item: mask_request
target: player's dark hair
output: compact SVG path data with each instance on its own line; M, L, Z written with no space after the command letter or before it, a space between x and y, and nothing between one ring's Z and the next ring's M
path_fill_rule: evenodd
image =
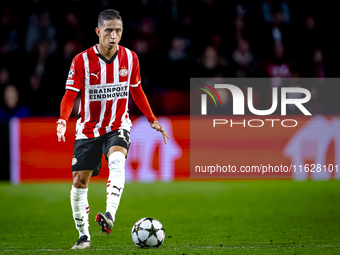
M98 19L98 27L101 27L104 23L105 20L112 20L116 19L121 21L123 23L122 19L119 12L113 9L107 9L103 11L102 11L99 16Z

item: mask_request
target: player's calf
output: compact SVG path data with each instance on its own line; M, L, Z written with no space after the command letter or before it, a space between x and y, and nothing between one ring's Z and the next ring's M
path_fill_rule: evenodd
M115 216L119 206L125 183L125 157L123 153L119 151L115 151L110 155L108 159L110 172L107 184L107 201L106 212L110 212L112 218L114 222Z

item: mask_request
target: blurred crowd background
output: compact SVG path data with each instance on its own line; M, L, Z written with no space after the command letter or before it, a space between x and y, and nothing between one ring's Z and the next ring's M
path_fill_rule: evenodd
M1 26L0 49L0 119L7 120L15 116L58 116L60 103L65 90L65 83L72 58L80 52L99 42L95 31L98 15L103 10L109 8L119 10L123 19L124 33L120 44L136 52L139 56L143 87L156 114L189 114L189 77L314 77L320 82L311 87L312 99L310 110L314 113L339 113L340 109L336 94L336 85L331 85L326 90L322 82L325 77L339 77L339 13L332 15L332 7L319 3L285 0L242 1L202 0L146 0L118 1L100 0L96 1L78 0L63 0L57 1L37 0L15 1L2 0L0 4ZM274 83L258 91L261 95L265 95L270 86L281 86ZM131 114L139 114L139 110L131 103ZM260 100L263 106L267 97L263 96Z

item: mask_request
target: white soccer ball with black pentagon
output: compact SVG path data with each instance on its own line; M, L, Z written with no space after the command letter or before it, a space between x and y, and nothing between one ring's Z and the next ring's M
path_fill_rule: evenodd
M165 232L163 227L161 223L157 220L153 218L147 217L139 220L135 223L133 227L131 232L132 240L137 247L144 248L156 248L160 246L163 242L165 237Z

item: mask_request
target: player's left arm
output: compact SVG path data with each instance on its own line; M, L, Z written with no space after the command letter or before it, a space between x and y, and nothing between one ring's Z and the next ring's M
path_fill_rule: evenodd
M153 113L147 98L141 86L141 80L140 75L139 62L137 56L134 52L132 52L133 58L133 65L130 82L130 90L132 97L134 101L138 107L146 117L150 123L151 127L162 133L164 143L167 143L167 139L171 139L170 138L169 134L165 131L163 127L157 120Z
M138 107L146 117L150 123L151 127L162 133L164 143L168 143L166 139L170 139L170 138L169 134L165 131L163 127L157 120L153 113L146 96L140 84L139 83L137 87L130 87L130 91L133 99L136 104Z
M165 144L167 144L167 140L165 139L170 139L170 138L169 134L165 131L162 125L156 120L152 122L151 123L151 127L162 133L163 139Z

